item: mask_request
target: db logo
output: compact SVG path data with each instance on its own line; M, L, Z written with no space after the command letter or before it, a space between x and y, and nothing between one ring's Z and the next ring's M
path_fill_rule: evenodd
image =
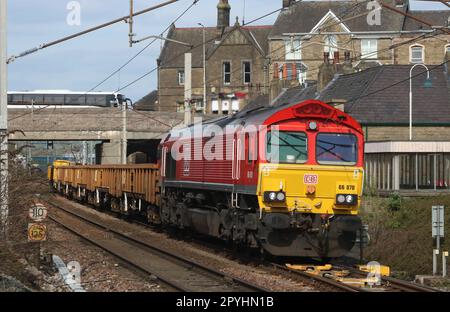
M312 185L318 184L318 175L314 174L305 174L304 177L304 184L314 184Z
M45 241L47 238L47 229L45 225L41 224L29 224L28 227L28 238L30 242L36 242Z

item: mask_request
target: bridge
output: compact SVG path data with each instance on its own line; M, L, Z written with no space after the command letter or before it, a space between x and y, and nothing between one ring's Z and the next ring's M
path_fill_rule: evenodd
M10 142L69 141L89 141L102 142L101 151L101 163L118 164L121 158L121 146L123 118L122 113L118 108L91 108L81 109L48 107L41 109L8 109L8 126L10 133L9 138ZM130 111L127 114L127 129L128 149L127 156L137 151L156 153L156 147L163 135L173 128L183 123L184 117L183 113Z

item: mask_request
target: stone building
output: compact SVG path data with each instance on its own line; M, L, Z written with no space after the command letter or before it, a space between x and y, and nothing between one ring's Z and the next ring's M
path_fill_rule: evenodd
M450 192L450 74L450 52L448 52L445 65L429 65L429 80L425 68L417 68L412 77L411 83L412 99L412 137L409 136L410 82L409 83L411 65L381 65L350 74L338 74L322 88L315 84L306 87L298 86L285 90L271 103L268 98L260 101L265 105L293 105L308 99L317 99L336 107L353 116L362 126L365 136L365 168L366 186L382 193L389 193L395 191L411 194ZM333 66L336 73L343 70L336 64L321 66L321 71Z
M173 25L168 33L167 38L158 61L159 68L158 75L158 98L154 108L159 111L184 111L184 84L185 80L184 65L184 52L192 53L192 96L191 101L193 109L199 112L218 114L228 114L240 110L249 101L263 93L267 93L268 85L267 55L268 49L268 43L267 36L271 30L271 26L241 26L237 20L234 25L230 27L230 6L227 0L220 0L216 10L218 19L216 27L194 27L180 28ZM206 65L206 102L204 98L204 84L203 35L205 35Z
M373 10L377 8L376 2L358 1L305 1L283 0L282 3L284 8L280 13L269 36L269 45L271 88L271 98L276 97L282 88L294 86L299 84L304 85L309 81L315 81L323 62L324 53L326 53L330 63L343 63L346 53L351 60L355 70L360 70L384 64L413 64L417 63L436 64L441 64L446 51L450 51L450 35L437 27L431 27L396 12L383 8L378 13ZM408 0L388 0L382 2L389 5L396 10L421 19L431 25L448 27L450 11L411 11ZM377 13L380 19L378 24Z

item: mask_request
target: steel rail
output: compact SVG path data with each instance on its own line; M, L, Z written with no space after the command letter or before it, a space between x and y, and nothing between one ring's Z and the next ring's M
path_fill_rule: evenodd
M381 276L381 280L385 282L387 286L401 291L408 292L441 292L440 290L430 287L398 279L391 277L385 276ZM334 265L334 267L349 271L350 273L355 274L361 276L366 276L367 272L359 270L353 267L349 267L340 265Z
M361 288L348 285L342 283L329 278L309 273L302 271L295 270L279 264L277 263L270 263L270 265L276 268L289 273L295 275L302 277L302 278L311 279L320 283L347 292L366 292L366 290Z
M83 235L76 229L69 226L65 223L59 219L53 216L49 215L48 218L72 233L83 239L87 241L91 244L107 252L120 260L146 274L156 276L159 281L173 289L180 292L189 292L190 290L184 287L176 282L166 278L163 276L147 269L129 260L117 253L99 243L92 239Z
M171 258L183 263L188 266L195 267L201 270L220 278L234 282L234 283L252 291L261 292L270 292L271 290L228 274L204 265L202 264L173 253L165 249L160 248L121 232L110 228L109 226L102 224L87 217L66 209L58 204L45 200L41 200L54 207L62 211L84 221L100 228L126 240L130 241L136 244L152 250L156 252L162 254L168 258ZM176 286L176 288L183 288L180 286ZM156 274L152 273L151 274L156 276ZM174 282L168 281L172 284Z

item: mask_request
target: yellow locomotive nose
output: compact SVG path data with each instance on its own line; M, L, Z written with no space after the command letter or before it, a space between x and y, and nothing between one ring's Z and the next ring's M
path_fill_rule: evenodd
M306 188L306 195L314 195L316 191L316 187L313 185L308 185Z
M357 167L337 166L324 166L300 164L261 164L261 173L259 185L259 193L260 205L265 211L292 212L298 212L318 214L340 214L357 215L360 204L360 196L363 178L362 169ZM284 193L283 200L278 200L276 195L280 192ZM282 185L282 191L274 191L280 189L280 185ZM270 196L273 192L273 200L270 200Z

